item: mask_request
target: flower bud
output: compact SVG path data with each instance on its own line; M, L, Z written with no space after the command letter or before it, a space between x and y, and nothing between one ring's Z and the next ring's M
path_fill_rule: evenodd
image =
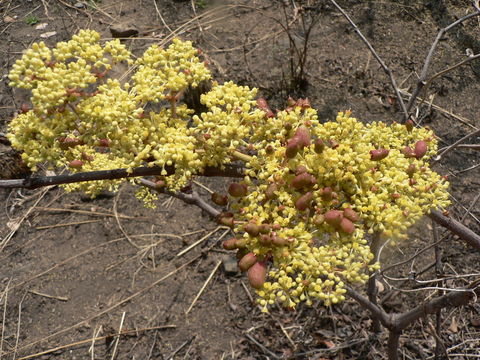
M344 208L343 214L344 218L346 218L353 222L357 222L359 220L359 216L358 215L354 210L350 208L346 208L345 210Z
M285 154L286 157L290 159L294 158L296 156L298 152L300 147L299 143L300 143L299 139L295 137L292 137L287 143Z
M72 168L79 169L84 165L84 162L81 160L77 159L69 162L68 166Z
M316 139L314 143L314 149L315 153L320 154L322 153L325 148L325 143L320 139Z
M426 154L427 150L427 144L425 141L421 140L415 143L414 153L416 158L419 159L423 157Z
M406 171L406 172L410 178L412 178L416 170L416 165L412 163L413 164L410 164Z
M305 172L298 175L293 179L291 183L292 187L298 190L304 187L309 187L315 184L316 180L312 175Z
M410 119L409 118L405 124L407 131L410 132L412 131L414 126L414 122Z
M235 247L238 249L245 249L247 244L247 240L244 238L240 238L242 239L237 239L235 243Z
M294 137L299 139L299 145L301 148L310 146L311 142L311 138L309 129L306 126L302 125L297 128Z
M245 231L246 232L247 232L250 236L255 237L259 234L259 226L253 223L248 223L243 227Z
M402 151L402 152L406 158L410 158L415 157L415 153L414 152L409 146L405 146L403 150Z
M98 146L103 147L109 147L110 143L109 139L103 138L98 141Z
M328 187L326 187L321 190L321 196L324 201L331 201L333 197L333 192L332 188Z
M226 206L228 203L228 197L225 195L223 195L215 192L211 194L211 199L214 204L221 206Z
M223 242L223 248L226 250L232 250L236 249L236 244L237 240L236 238L232 238Z
M262 234L267 234L269 233L271 229L269 224L264 223L259 226L259 232Z
M343 218L343 212L338 210L329 210L328 212L324 214L325 222L334 227L337 228L339 227Z
M351 234L355 231L355 227L353 223L353 222L346 218L343 218L340 223L340 230L347 234Z
M229 184L228 193L233 197L243 197L247 195L247 185L243 183L234 183L236 182Z
M263 245L267 246L271 244L272 240L270 236L267 234L262 234L259 239L259 242Z
M307 193L303 195L295 202L295 206L297 210L302 211L306 210L308 208L313 197L313 196L312 192L307 192Z
M277 235L272 237L272 241L273 245L278 246L284 246L289 244L289 240L283 237Z
M233 228L234 224L234 219L233 217L229 217L223 216L218 218L218 222L222 225L227 226Z
M253 288L258 289L262 288L266 278L267 271L267 267L265 262L256 262L256 263L252 265L249 269L247 274L250 284Z
M257 262L257 258L255 254L252 252L250 252L248 253L242 257L238 264L241 271L244 272L248 270Z
M276 196L275 192L278 190L276 183L273 183L269 185L265 191L265 196L267 200L271 200L275 198Z
M376 161L382 160L383 159L387 157L389 153L389 150L387 149L383 149L383 148L381 149L371 150L370 153L371 156L371 160Z

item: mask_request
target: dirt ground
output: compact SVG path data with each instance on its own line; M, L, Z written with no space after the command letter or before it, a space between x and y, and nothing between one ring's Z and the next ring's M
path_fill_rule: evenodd
M164 196L155 210L147 209L133 196L134 188L125 185L117 195L107 194L92 201L77 193L67 194L57 187L28 191L24 190L0 191L0 326L1 330L0 359L385 359L386 335L372 336L368 314L351 301L330 308L301 306L294 312L275 307L270 314L262 314L252 301L254 294L241 274L227 272L222 263L235 256L221 249L221 239L229 236L228 231L219 227L198 209ZM275 106L280 107L288 95L307 96L324 121L333 119L338 110L352 109L354 116L365 121L381 120L388 122L401 119L389 79L344 18L328 1L311 1L318 20L310 34L305 80L296 88L289 88L289 39L284 28L295 16L294 1L287 1L286 19L280 1L255 0L251 1L94 0L86 1L54 0L3 0L0 4L0 133L5 131L6 125L26 99L25 93L8 88L7 72L23 50L41 39L51 45L69 38L81 28L93 28L109 39L111 25L135 26L140 34L125 42L136 53L174 33L182 38L193 40L205 53L219 81L231 80L257 88ZM468 0L339 1L393 72L402 91L411 92L429 48L439 29L474 10ZM417 111L418 120L434 129L444 147L479 127L480 63L478 59L448 73L434 81ZM452 198L451 215L476 232L480 231L478 151L462 147L446 155L434 168L450 177ZM420 271L434 260L433 249L385 274L380 300L389 312L403 312L435 294L412 280L412 274ZM480 306L478 302L460 309L444 310L441 336L450 360L477 357L480 344ZM475 17L447 34L440 42L429 73L433 74L465 59L468 53L480 53L480 19ZM479 277L480 254L440 228L443 267L446 274L459 276L444 285L449 288L464 286ZM434 318L423 319L401 335L403 359L433 359L435 339L427 324L436 322ZM412 229L410 239L383 252L384 267L407 259L432 243L432 224L426 219ZM0 134L0 178L24 176L5 140ZM289 25L292 40L301 45L306 33L295 23ZM200 184L224 192L226 181L198 178ZM435 279L435 273L431 267L416 279ZM467 143L479 143L479 136L470 138ZM203 188L196 185L201 195L209 195ZM182 252L199 240L199 245Z

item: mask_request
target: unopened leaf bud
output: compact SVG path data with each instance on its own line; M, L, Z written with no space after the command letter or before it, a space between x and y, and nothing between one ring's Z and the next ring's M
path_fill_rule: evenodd
M256 263L252 265L249 269L247 274L250 284L253 288L258 289L262 288L266 278L267 271L267 267L265 262L256 262Z
M242 257L238 264L241 271L244 272L248 270L257 262L257 258L255 254L252 252L250 252L248 253Z

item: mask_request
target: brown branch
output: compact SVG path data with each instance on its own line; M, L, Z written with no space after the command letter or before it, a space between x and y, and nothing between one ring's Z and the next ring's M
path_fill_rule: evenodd
M344 9L337 4L335 0L330 0L331 3L338 9L351 25L357 34L366 45L372 54L388 76L389 78L397 99L401 107L403 113L404 121L407 121L409 117L407 108L405 104L401 95L395 79L392 72L382 59L378 54L370 43L362 33L358 27L344 10Z
M110 180L126 178L161 175L163 168L158 166L153 167L142 167L134 168L130 171L127 169L104 170L52 176L34 176L24 179L0 180L0 188L21 188L34 189L47 186L98 180ZM244 177L242 166L228 165L223 169L219 169L214 167L206 167L203 172L196 175L211 177L213 176L224 177ZM174 166L165 166L168 175L174 174L175 170Z
M440 211L436 210L432 210L428 216L440 225L450 230L454 234L458 236L468 244L478 250L480 250L480 236L459 222L450 217L444 216Z
M215 218L219 216L221 211L219 211L206 202L203 198L200 197L198 193L194 192L190 194L182 192L171 192L165 189L159 192L161 192L179 199L186 203L191 204L197 206L209 214L211 217ZM147 187L158 191L154 182L144 179L140 179L139 181L142 185Z
M475 12L467 15L461 18L444 28L439 31L431 47L424 63L422 71L418 80L417 85L413 92L407 105L406 106L406 110L408 113L411 109L416 99L419 95L423 88L427 83L427 79L428 71L430 64L432 60L433 54L440 40L444 35L444 34L450 30L454 27L471 18L480 15L480 9Z

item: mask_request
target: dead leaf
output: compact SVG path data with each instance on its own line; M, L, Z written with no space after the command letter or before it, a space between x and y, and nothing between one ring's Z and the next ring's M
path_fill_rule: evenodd
M8 222L7 221L7 226L11 231L15 231L19 228L20 224L21 223L17 220L12 220Z
M475 318L471 319L471 325L475 327L480 327L480 317Z
M52 32L48 32L40 34L40 38L48 38L53 36L57 34L57 32L55 31L50 31Z
M6 15L3 19L3 21L6 23L12 23L16 21L15 19L7 15L7 17Z
M37 30L44 30L48 25L48 23L41 23L35 26L36 31Z
M457 333L458 331L458 325L455 317L452 317L452 320L450 326L449 325L448 330L452 333Z
M335 345L332 341L328 340L324 340L322 341L325 346L329 349L333 348Z
M383 283L377 280L375 280L377 289L378 289L378 293L382 293L385 289Z

